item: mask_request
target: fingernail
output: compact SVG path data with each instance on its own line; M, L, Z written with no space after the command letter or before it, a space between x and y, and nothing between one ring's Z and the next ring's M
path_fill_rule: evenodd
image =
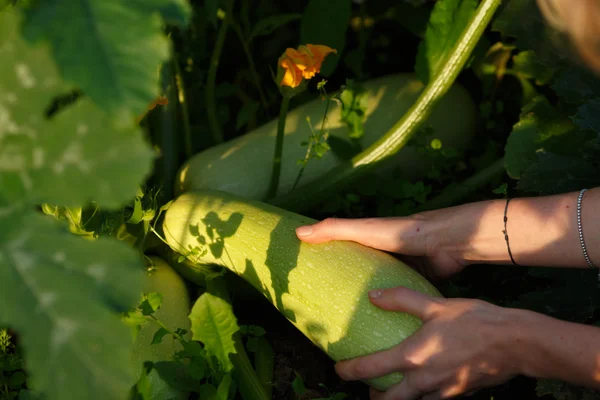
M371 290L373 291L369 291L368 296L373 299L381 296L383 292L380 290Z
M307 236L313 233L313 229L312 226L301 226L296 229L296 232L298 236Z

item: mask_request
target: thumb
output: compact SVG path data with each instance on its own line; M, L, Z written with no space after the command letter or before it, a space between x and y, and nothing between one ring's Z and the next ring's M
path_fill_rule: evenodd
M445 299L443 298L430 296L414 290L404 287L396 287L389 289L383 289L373 290L369 292L369 298L374 305L380 308L388 311L405 312L413 315L424 321L430 320L443 311Z
M312 225L301 226L296 229L297 238L308 243L321 243L336 240L353 241L372 248L409 255L424 255L426 248L425 232L422 228L422 222L400 217L394 218L371 218L353 219L329 218Z

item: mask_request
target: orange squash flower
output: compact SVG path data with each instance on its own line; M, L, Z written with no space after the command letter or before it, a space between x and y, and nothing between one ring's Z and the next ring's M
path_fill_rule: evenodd
M294 88L300 85L303 79L310 79L319 73L323 62L327 55L338 52L336 50L324 45L317 45L307 44L306 46L302 45L297 49L288 48L279 60L279 66L284 69L284 73L280 83L281 86L288 86Z

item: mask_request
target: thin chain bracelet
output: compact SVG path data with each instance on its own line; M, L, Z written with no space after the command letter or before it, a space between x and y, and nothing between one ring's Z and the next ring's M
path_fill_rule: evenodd
M587 263L590 268L595 268L595 267L590 258L588 254L584 239L583 229L582 224L581 218L582 202L584 195L587 189L585 188L580 191L578 198L577 205L577 221L578 231L580 242L584 257ZM600 270L597 276L600 282Z

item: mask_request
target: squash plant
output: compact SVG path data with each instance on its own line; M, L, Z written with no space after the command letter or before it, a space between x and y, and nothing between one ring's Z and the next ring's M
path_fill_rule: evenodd
M393 257L355 245L303 246L291 234L294 226L327 215L396 215L514 192L532 194L551 193L598 185L598 109L600 90L597 79L568 60L541 33L547 31L533 1L511 0L499 11L501 0L442 0L423 6L392 2L312 1L275 7L274 2L157 0L146 1L92 0L0 1L0 224L0 398L148 399L152 398L263 399L283 397L270 334L237 314L238 298L266 297L286 320L333 359L343 359L397 343L420 326L415 317L378 313L363 301L370 279L390 285L408 285L429 293L487 298L512 281L498 270L475 282L456 280L440 290ZM586 276L524 273L519 276L532 291L501 300L506 304L528 307L580 322L593 322L597 297ZM275 81L278 57L288 48L310 43L328 46L337 52L324 60L320 72L285 108ZM377 29L391 22L416 43L414 59L396 50ZM537 394L586 393L559 383L539 381ZM389 322L383 339L365 338L361 326L385 319ZM282 160L276 196L267 196L274 156ZM557 302L556 290L578 294L572 305ZM349 296L335 311L333 285ZM383 389L402 377L395 376L369 383ZM282 131L282 157L275 150L277 130ZM358 265L339 261L351 256L364 261ZM252 285L239 284L232 271Z

